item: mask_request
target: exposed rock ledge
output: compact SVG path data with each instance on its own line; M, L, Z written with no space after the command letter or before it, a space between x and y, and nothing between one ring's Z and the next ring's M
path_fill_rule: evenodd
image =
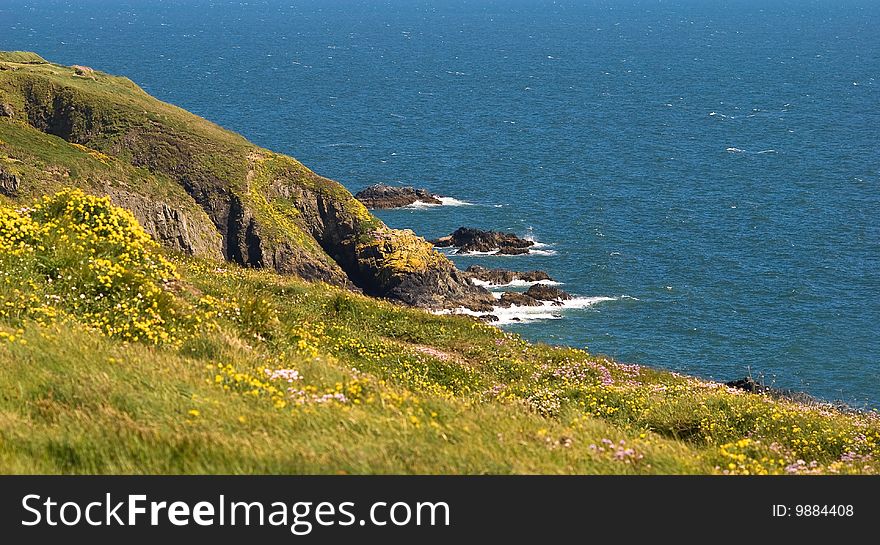
M404 207L419 202L438 205L443 204L440 200L426 189L416 188L410 186L404 187L389 186L384 184L376 184L368 187L355 194L355 198L364 204L368 209L388 209Z
M398 300L410 305L432 308L451 308L463 306L476 310L490 310L495 299L487 290L470 284L463 273L456 268L448 259L435 251L430 244L410 231L382 228L372 232L368 239L356 246L357 265L361 283L366 293Z
M507 291L503 293L500 300L500 306L507 307L514 305L519 306L538 306L544 304L544 302L550 302L555 305L562 305L565 300L573 299L570 294L558 288L551 286L537 284L532 286L524 293Z
M506 285L516 281L531 282L554 281L545 271L538 270L530 271L514 271L498 268L488 268L477 265L472 265L466 269L465 273L473 280L478 280L493 285Z
M563 306L566 300L572 299L572 296L566 292L558 288L541 284L532 285L526 292L519 292L507 291L503 292L499 300L496 300L496 308L509 308L513 306L522 307L530 307L546 305L548 302L554 306ZM500 319L490 310L483 314L479 315L479 319L486 322L494 322ZM519 321L516 317L512 321Z
M461 254L476 252L494 252L507 255L517 255L529 253L529 247L535 245L533 241L520 238L513 234L496 231L485 231L473 228L461 227L449 235L432 241L436 247L457 247L456 253Z

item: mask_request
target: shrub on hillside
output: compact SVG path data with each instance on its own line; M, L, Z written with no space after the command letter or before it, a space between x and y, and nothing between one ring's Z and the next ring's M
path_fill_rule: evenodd
M45 323L66 317L70 317L111 337L157 344L176 342L192 320L168 287L178 277L174 266L161 255L159 248L128 211L111 205L109 198L90 196L78 190L66 190L54 195L43 197L31 208L17 209L0 206L0 273L3 279L0 291L0 318L13 322L29 318Z

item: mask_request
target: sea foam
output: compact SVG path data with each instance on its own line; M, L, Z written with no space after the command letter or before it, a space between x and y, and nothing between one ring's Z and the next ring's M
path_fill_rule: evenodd
M440 204L421 201L417 201L409 205L402 207L403 209L418 210L422 210L431 209L443 206L457 207L458 206L471 206L472 203L453 198L454 197L445 197L434 195L440 202Z
M517 279L505 284L496 284L478 279L471 279L471 282L475 285L491 290L506 288L525 287L530 287L539 284L556 286L561 284L560 282L549 280L528 281Z
M546 301L542 305L536 306L515 306L505 307L497 306L490 312L477 312L466 308L438 311L437 314L459 314L475 316L490 314L498 317L498 321L490 322L495 325L505 325L521 323L528 323L537 321L562 319L565 311L575 309L584 309L595 305L599 303L617 300L617 297L576 297L567 301L563 301L561 305Z

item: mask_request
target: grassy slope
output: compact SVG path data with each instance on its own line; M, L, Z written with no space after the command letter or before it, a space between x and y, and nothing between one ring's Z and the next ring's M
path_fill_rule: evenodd
M204 213L187 193L179 186L160 174L154 174L143 168L134 167L115 158L84 146L69 143L58 137L43 133L25 124L6 119L0 118L0 166L3 170L28 180L20 195L24 200L55 192L66 187L78 187L90 192L103 192L109 187L125 189L161 201L173 202L176 206L186 208L192 216L204 216L204 221L209 222Z
M180 307L197 320L167 343L154 345L122 340L87 327L92 294L129 299L126 283L109 290L94 284L89 262L75 256L100 255L111 261L125 258L155 268L157 250L135 235L114 246L87 229L73 258L57 238L81 220L53 226L0 258L0 428L0 472L135 473L217 472L222 473L508 473L608 473L781 472L797 466L800 471L876 473L880 424L874 415L852 414L747 394L672 373L623 365L578 350L528 344L493 327L462 317L439 316L378 301L321 284L311 284L275 274L175 256L181 279L161 285L161 312ZM294 369L303 377L290 383L267 378L266 370ZM5 220L0 221L0 242L22 229ZM152 285L148 274L123 276L141 289ZM57 284L72 274L83 299ZM59 279L50 283L42 272L48 264ZM46 319L50 307L68 318ZM105 217L99 202L91 217ZM15 300L27 300L30 308L16 307Z

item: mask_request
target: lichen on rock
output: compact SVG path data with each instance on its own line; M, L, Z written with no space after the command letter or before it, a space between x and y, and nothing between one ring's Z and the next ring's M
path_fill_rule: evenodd
M396 299L411 305L435 308L447 308L455 306L466 306L472 308L485 308L491 306L492 296L487 290L471 285L464 274L456 268L449 259L433 249L432 245L409 230L397 230L383 227L372 232L356 245L357 267L367 293L378 296Z

